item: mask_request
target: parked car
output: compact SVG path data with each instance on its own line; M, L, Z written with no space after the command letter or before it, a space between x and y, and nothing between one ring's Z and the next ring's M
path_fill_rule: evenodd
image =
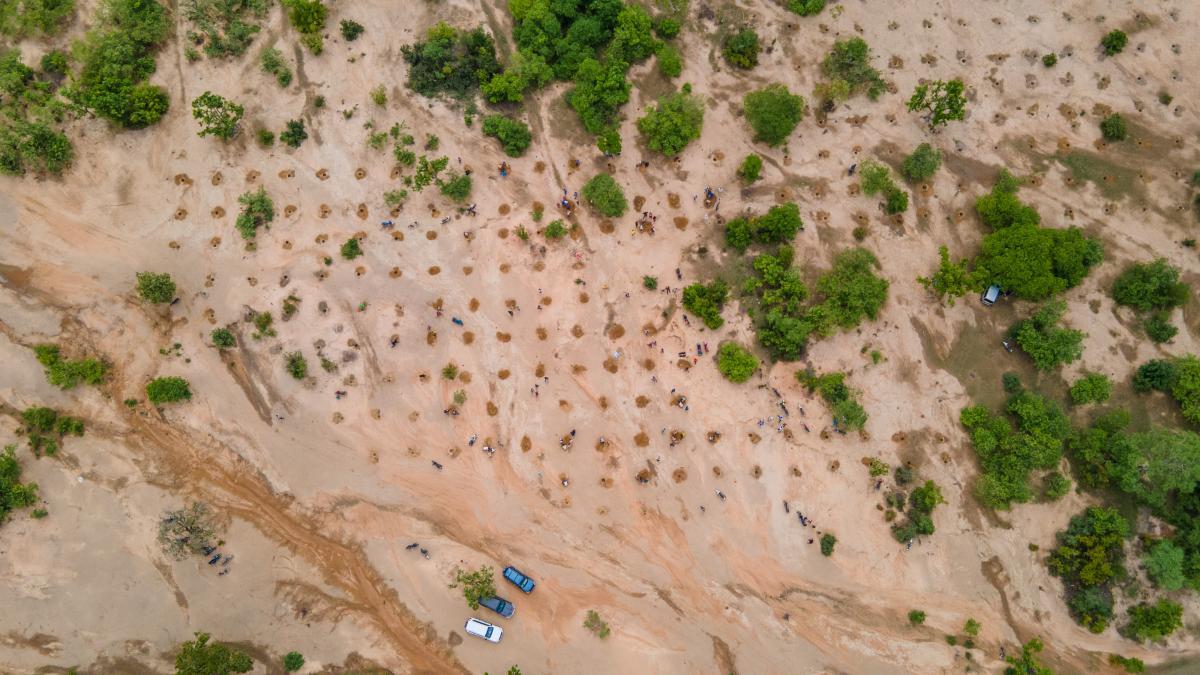
M494 596L479 599L479 604L495 612L505 618L511 618L515 610L514 604L504 599Z
M512 583L526 593L531 593L535 586L535 582L514 567L508 566L503 571L504 578Z
M484 639L497 644L501 639L503 631L499 626L498 627L473 617L466 620L465 629L467 633Z
M981 296L981 302L986 306L992 306L999 298L1001 294L1001 288L997 285L990 285Z

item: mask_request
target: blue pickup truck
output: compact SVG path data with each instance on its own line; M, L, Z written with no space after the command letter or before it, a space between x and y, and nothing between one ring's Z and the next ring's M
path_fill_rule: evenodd
M535 582L514 567L508 566L503 571L503 577L507 580L515 585L525 593L531 593L535 586Z

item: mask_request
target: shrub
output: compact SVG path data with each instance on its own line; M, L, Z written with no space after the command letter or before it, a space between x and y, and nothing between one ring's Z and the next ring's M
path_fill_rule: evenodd
M821 12L824 8L826 4L826 0L788 0L787 6L789 10L801 16L812 16Z
M168 303L174 299L176 291L176 285L169 274L165 273L141 272L136 274L136 288L139 295L146 301L157 304Z
M820 548L822 555L828 557L832 555L837 541L836 537L833 534L827 533L820 538Z
M1135 391L1144 392L1152 390L1169 393L1179 378L1179 368L1173 361L1156 359L1147 362L1138 368L1133 379L1132 384Z
M708 285L697 283L687 286L684 290L682 296L682 304L686 310L701 319L708 328L714 330L719 328L723 325L724 321L720 314L722 307L728 296L728 286L720 279L712 281Z
M460 569L455 569L455 582L450 584L450 588L461 588L468 605L471 609L478 609L480 600L496 595L492 568L487 566L481 566L478 570L467 572Z
M1104 374L1092 373L1083 376L1071 386L1069 392L1072 403L1079 405L1106 401L1111 394L1112 384L1111 380Z
M599 638L604 640L610 633L610 629L607 623L603 621L598 613L594 610L588 610L583 626Z
M1123 117L1119 114L1113 114L1104 118L1100 123L1101 134L1106 141L1114 142L1126 140L1128 134L1127 125Z
M879 72L870 65L871 55L869 46L863 39L856 37L845 41L836 41L822 63L822 72L829 82L816 88L817 96L829 104L845 100L856 93L865 92L871 100L875 100L887 88Z
M1058 58L1055 53L1047 53L1042 58L1042 63L1044 67L1048 68L1052 68L1057 64Z
M186 17L200 30L201 36L189 32L189 37L195 35L197 43L203 42L205 54L213 58L219 58L243 55L261 28L257 22L265 18L269 4L260 0L193 0L185 4ZM198 60L199 53L193 57L189 55L189 60Z
M1004 675L1053 675L1053 671L1042 665L1035 656L1042 651L1044 646L1041 640L1036 637L1023 644L1019 655L1005 657L1005 662L1011 665L1004 670Z
M661 43L655 51L655 56L659 72L665 77L671 78L680 76L682 69L682 57L678 49L674 46L668 43Z
M201 137L211 134L223 140L229 140L237 134L240 121L244 111L243 107L216 94L207 91L192 101L193 118L200 122L201 128L197 135Z
M1144 559L1147 574L1154 585L1167 591L1177 591L1183 588L1186 582L1186 576L1184 571L1185 557L1185 550L1168 539L1162 539L1155 542L1147 548L1147 554Z
M447 179L443 181L439 181L439 190L443 195L456 202L464 202L470 195L472 187L472 180L470 176L465 174L450 174Z
M146 385L146 392L148 400L155 404L175 402L183 400L191 400L192 394L188 381L182 377L170 376L156 378Z
M452 362L445 365L441 371L442 378L449 380L454 380L458 375L459 371L457 366Z
M1055 471L1046 475L1043 480L1044 494L1047 500L1054 501L1068 494L1072 485L1071 481L1060 473Z
M1066 310L1066 303L1060 300L1047 303L1030 318L1022 321L1015 325L1011 332L1020 348L1028 354L1038 369L1045 371L1076 360L1082 355L1082 342L1084 335L1082 331L1059 327L1059 323ZM1084 387L1094 386L1090 383Z
M1145 672L1145 664L1140 659L1129 657L1123 657L1112 653L1109 657L1109 663L1112 665L1120 666L1128 673L1141 673Z
M803 97L791 94L783 84L773 84L745 95L743 103L747 120L754 131L754 140L774 147L784 142L803 118L806 111L806 104Z
M1166 310L1185 305L1190 296L1190 289L1188 285L1180 281L1180 270L1168 264L1165 259L1160 258L1150 263L1137 263L1129 265L1115 281L1112 290L1112 296L1118 304L1135 308L1142 311L1157 310Z
M209 644L210 635L202 632L196 632L194 641L185 642L176 657L175 664L176 675L200 675L238 673L250 672L254 663L252 658L244 652L217 643Z
M611 217L620 217L626 210L628 205L624 193L612 176L606 173L600 173L585 183L581 192L584 199L603 215Z
M364 254L363 252L358 238L352 237L343 244L340 249L340 253L343 258L347 260L352 260Z
M1182 626L1182 606L1163 597L1154 604L1141 603L1128 609L1129 622L1124 628L1124 634L1140 642L1148 640L1157 642L1161 641Z
M1174 338L1178 333L1178 329L1170 323L1167 312L1155 312L1145 320L1143 326L1149 338L1156 343L1163 343L1168 342Z
M298 120L294 119L286 122L285 129L279 135L279 140L289 147L295 149L299 148L308 137L303 120Z
M980 461L981 475L976 486L976 494L987 507L999 510L1011 508L1012 502L1023 503L1030 501L1033 495L1029 484L1030 472L1055 468L1061 459L1063 444L1070 431L1069 421L1057 405L1042 396L1027 391L1012 396L1004 409L1008 416L994 414L979 405L963 408L959 420L968 431Z
M896 214L901 213L907 210L909 201L909 196L906 191L894 187L886 192L885 205L885 211L889 214Z
M213 330L210 335L212 342L217 348L222 350L236 347L237 342L233 333L228 328L219 328Z
M378 85L369 92L370 97L375 104L376 105L381 107L386 106L387 98L386 87L383 85Z
M938 299L947 298L947 304L953 307L956 297L961 297L969 291L974 290L980 286L978 275L970 270L970 260L962 259L957 262L951 261L947 246L939 246L939 253L940 262L938 268L931 277L919 277L918 281L929 291L937 295Z
M263 50L260 55L260 62L263 71L274 76L279 86L285 88L292 82L293 75L291 70L283 59L282 52L278 49L274 47L268 47Z
M1123 542L1129 535L1129 525L1116 510L1110 508L1090 507L1081 514L1072 518L1066 530L1057 534L1058 547L1053 550L1046 562L1052 574L1061 578L1068 589L1068 605L1077 621L1094 633L1102 632L1112 615L1112 600L1109 584L1124 575L1123 560Z
M480 27L470 31L459 31L441 21L427 31L425 40L401 47L402 55L410 67L408 86L424 96L433 97L443 93L464 99L482 84L491 80L501 69L496 57L494 39Z
M73 388L81 382L94 385L100 384L106 375L107 367L104 363L96 359L67 360L62 358L58 346L51 344L40 344L33 347L35 357L44 368L49 383L64 390Z
M61 77L67 75L69 71L69 61L67 53L61 50L56 49L45 52L40 61L41 70L47 74Z
M496 138L500 143L507 155L511 157L521 157L532 142L532 135L528 126L523 122L498 114L485 116L482 123L482 131L485 136Z
M840 372L829 373L819 376L806 371L797 371L796 378L810 391L817 391L832 413L834 427L845 432L862 429L869 417L858 401L858 393L844 383L846 375Z
M740 165L737 171L738 176L744 183L752 183L759 180L762 166L762 157L753 153L746 156Z
M725 342L719 347L717 355L717 364L719 372L728 380L735 383L742 383L747 381L759 367L759 361L750 351L734 342Z
M1128 37L1123 31L1117 30L1113 30L1104 36L1100 43L1102 49L1105 55L1112 56L1122 52L1126 46L1128 41Z
M673 39L678 35L681 29L680 21L671 17L661 17L654 20L653 27L656 34L659 38L666 39Z
M363 26L355 21L349 19L340 21L340 31L344 39L349 42L355 41L365 30Z
M962 120L965 116L966 98L964 94L964 86L962 80L936 81L917 85L912 96L906 105L910 112L923 111L930 127L935 128L954 120Z
M690 85L685 85L682 91L659 99L657 105L649 108L646 115L638 119L637 127L646 139L649 147L665 155L671 156L679 154L690 142L699 138L703 121L703 104L699 97L692 95Z
M294 672L298 671L303 667L305 660L303 656L299 652L293 651L285 655L283 659L283 664L285 672ZM346 31L344 27L347 22L343 20L343 34L345 35ZM361 32L361 25L358 30ZM352 41L353 38L346 38ZM357 37L357 33L354 35Z
M751 69L757 65L760 48L759 37L753 29L746 27L735 33L729 34L725 39L722 50L726 60L735 67L743 69Z
M235 222L235 226L244 239L254 239L259 227L268 227L275 217L275 211L273 202L262 186L257 191L244 193L239 197L238 201L243 207Z
M934 149L929 143L922 143L904 160L902 173L907 180L914 182L919 182L927 180L935 174L940 166L941 160L941 151Z
M275 141L275 133L267 129L261 128L256 131L256 139L261 146L266 147L273 146Z
M568 231L561 219L556 219L547 225L543 232L543 234L547 239L554 240L560 239L566 235Z
M297 351L285 354L285 361L288 372L295 380L303 380L307 375L308 363L301 352Z
M19 4L13 0L0 6L0 33L8 36L14 40L33 37L39 33L49 37L58 33L71 21L75 11L75 0L25 0Z
M652 291L657 289L658 285L657 277L647 275L643 277L643 287L648 290Z
M926 614L924 611L913 609L908 614L908 619L911 625L922 625L926 619Z

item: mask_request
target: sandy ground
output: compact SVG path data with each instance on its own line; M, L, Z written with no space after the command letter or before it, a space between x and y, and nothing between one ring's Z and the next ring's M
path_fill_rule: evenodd
M1030 369L997 345L1013 307L937 306L914 280L934 267L938 244L969 255L983 235L970 207L1003 165L1041 178L1023 192L1051 226L1079 225L1106 242L1107 262L1068 295L1071 322L1088 331L1084 358L1061 375L1096 369L1123 380L1145 358L1197 351L1195 303L1183 309L1177 340L1159 349L1137 334L1133 317L1115 309L1105 290L1126 261L1164 255L1195 281L1195 254L1176 243L1195 229L1185 180L1197 165L1196 6L1186 2L889 2L846 1L809 20L767 3L743 3L744 16L772 47L752 73L729 72L714 45L724 28L701 13L736 18L737 6L694 2L683 38L686 80L708 99L704 135L673 164L638 146L633 120L666 86L648 64L634 68L634 100L624 109L626 152L611 162L619 182L660 218L655 236L633 232L635 212L611 224L581 212L577 237L543 247L514 236L536 200L548 204L605 167L563 103L560 84L529 99L535 144L505 180L491 171L504 157L452 108L411 95L398 49L438 19L510 33L501 3L354 2L335 5L329 25L349 16L369 27L351 47L331 31L324 56L302 54L276 7L256 47L276 40L297 67L296 84L282 92L252 60L187 64L176 41L160 54L155 79L172 93L172 113L154 129L116 134L99 120L74 124L78 163L62 181L0 180L0 404L8 411L42 403L87 419L89 431L52 460L22 456L52 515L40 522L19 514L0 530L0 669L9 672L168 672L176 645L199 629L247 647L262 661L298 648L313 672L379 667L398 672L527 672L955 673L968 664L943 638L972 616L984 625L974 659L988 672L1000 668L999 650L1040 635L1061 672L1103 671L1112 651L1159 663L1200 652L1191 629L1152 649L1076 627L1041 559L1084 496L985 515L969 495L977 469L956 417L971 399L997 403L1001 371ZM805 269L821 270L861 223L892 287L879 321L812 345L806 362L823 371L847 370L871 417L862 437L828 434L827 413L794 380L799 363L777 363L740 387L721 380L708 354L683 370L675 353L730 339L753 343L749 322L733 302L716 334L683 324L675 290L712 274L722 260L717 216L692 199L706 185L723 187L721 216L796 199L808 226L794 242ZM810 114L784 149L753 146L739 108L745 91L777 80L808 96L832 40L861 33L895 92L873 102L857 97L818 124ZM442 153L475 169L478 216L438 223L450 206L430 188L395 215L397 237L377 227L389 215L381 194L396 185L389 154L365 147L364 121L440 135ZM862 457L911 462L946 492L934 535L908 551L892 540ZM899 221L856 192L845 168L873 153L893 165L922 140L946 152L945 168ZM518 605L499 646L463 635L468 609L448 585L456 566L515 564L540 584L528 598L499 580L500 591ZM204 499L227 519L233 573L164 558L154 540L157 516L189 499ZM206 89L246 103L249 129L303 115L312 136L299 151L258 149L248 134L228 146L196 137L188 103ZM1054 156L1069 147L1093 153L1099 104L1127 114L1135 140L1101 154L1132 178L1080 184ZM903 104L921 78L962 77L971 87L970 117L931 136ZM114 365L110 384L63 393L47 385L28 345L57 340L70 355L102 355ZM249 252L233 227L239 194L265 185L281 213ZM158 411L122 405L156 375L182 375L192 382L195 400ZM169 271L181 287L181 302L158 310L136 301L132 280L137 270ZM254 341L248 311L279 311L286 296L300 297L298 315L277 325L278 337ZM764 154L765 180L743 191L732 174L748 151ZM1130 48L1117 59L1100 59L1094 45L1113 26L1131 31ZM223 355L208 345L209 330L233 322L242 346ZM311 378L298 383L285 372L282 353L299 349L309 358ZM755 421L778 413L776 388L792 412L786 435ZM603 642L581 627L586 611L595 608L613 629ZM361 232L365 257L342 262L337 246ZM832 559L808 542L827 530L840 539ZM460 417L442 414L457 388L469 395ZM1142 424L1171 413L1133 401ZM924 627L909 628L905 616L915 606L930 614ZM376 108L366 92L384 83L389 104ZM1063 56L1052 71L1033 58L1054 49ZM316 347L339 366L333 375L317 368ZM460 366L459 382L440 378L447 361ZM641 289L643 274L659 276L660 293ZM0 437L13 440L17 422L5 416ZM689 411L672 405L672 390L687 396ZM1169 107L1155 100L1164 87L1176 97ZM804 528L783 505L814 520Z

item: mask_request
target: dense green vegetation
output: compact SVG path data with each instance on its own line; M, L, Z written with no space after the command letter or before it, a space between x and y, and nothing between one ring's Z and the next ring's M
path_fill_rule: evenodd
M931 480L926 480L924 484L914 489L908 500L908 509L906 513L904 522L892 526L892 533L896 540L902 543L907 543L921 535L931 535L936 531L932 519L932 513L937 506L946 502L938 485Z
M936 173L941 163L941 154L939 150L935 149L928 143L922 143L916 147L912 153L905 158L902 168L902 173L907 180L914 182L926 181Z
M707 284L695 283L684 288L682 296L682 304L686 310L700 318L707 327L714 330L720 328L724 323L724 319L719 315L728 296L728 287L722 280L718 279Z
M886 86L879 72L870 65L871 53L869 46L863 39L857 37L842 41L836 41L822 63L822 73L827 81L818 84L815 88L815 96L821 100L825 110L832 110L833 106L859 93L865 93L872 101L885 91Z
M291 651L284 656L283 660L283 664L285 672L297 672L304 666L305 660L302 654L295 651ZM343 21L343 25L347 22Z
M1051 573L1061 578L1067 589L1068 606L1075 620L1094 633L1102 632L1113 617L1112 583L1125 576L1123 544L1130 533L1128 522L1115 510L1110 508L1090 507L1081 514L1072 518L1066 530L1057 534L1058 545L1046 560Z
M228 675L232 673L245 673L252 671L254 660L244 652L219 643L209 643L210 635L202 632L196 632L194 640L183 643L175 660L176 675Z
M1039 638L1034 638L1023 644L1019 654L1005 657L1005 661L1008 665L1003 672L1003 675L1055 675L1051 669L1042 665L1037 659L1037 655L1045 648L1042 642Z
M55 410L47 407L35 406L22 411L21 417L31 450L34 454L40 457L43 453L51 456L56 454L62 439L66 436L82 436L84 432L84 424L81 419L58 414Z
M798 206L793 202L772 207L767 213L761 216L740 216L727 222L725 229L725 240L727 245L739 253L744 253L753 243L768 245L789 243L798 231L804 229Z
M893 180L889 169L881 163L869 158L863 160L860 164L860 172L861 187L864 194L871 196L882 194L885 199L885 211L890 214L897 214L907 210L908 202L908 194L897 186Z
M629 205L623 191L611 175L601 172L585 183L581 191L582 196L589 204L603 215L610 217L618 217L624 214Z
M760 178L762 166L762 159L760 155L753 153L746 156L737 170L737 174L740 179L747 184L755 182Z
M286 122L284 130L278 134L279 140L289 147L295 149L299 148L308 137L303 120L294 119Z
M189 0L183 5L185 17L195 25L196 29L187 33L188 40L194 45L203 47L204 53L213 58L240 56L246 52L254 38L261 30L259 23L265 18L270 5L269 0Z
M980 284L976 274L970 270L971 261L963 258L957 262L951 260L947 246L939 246L939 255L940 261L938 269L929 277L918 277L918 281L929 291L935 294L939 300L945 299L948 305L953 306L957 297L962 297L966 292L976 289Z
M7 36L14 41L39 35L52 36L57 34L74 18L75 0L0 0L0 34Z
M1163 597L1153 604L1141 603L1128 609L1129 623L1124 627L1122 632L1129 637L1140 642L1147 641L1161 641L1182 626L1182 606Z
M136 289L139 295L146 301L157 304L168 303L174 299L176 291L176 285L168 273L141 272L136 274Z
M843 431L853 431L863 429L868 418L868 414L859 402L859 393L845 384L846 374L841 372L828 373L818 376L813 372L805 370L796 372L796 377L810 392L815 391L820 394L830 411L835 429Z
M328 12L328 8L323 4L322 0L281 0L281 4L286 11L290 23L301 35L300 42L315 55L321 54L323 50L323 31Z
M1073 404L1080 405L1091 403L1104 402L1111 396L1112 382L1106 375L1097 373L1089 373L1084 375L1072 384L1069 390L1069 394Z
M1035 393L1023 391L1013 395L1006 404L1003 414L995 414L980 405L963 408L959 420L967 429L979 459L982 473L976 485L976 495L988 507L999 510L1010 509L1012 504L1030 502L1034 494L1030 484L1032 471L1053 471L1061 460L1064 441L1070 432L1069 421L1057 404Z
M1152 312L1143 320L1143 327L1154 342L1167 342L1176 335L1178 329L1169 322L1169 310L1185 305L1190 298L1190 286L1180 281L1180 271L1161 258L1149 263L1135 263L1127 267L1114 283L1112 291L1113 298L1118 304L1131 307L1141 312Z
M67 117L67 105L55 95L60 75L38 77L33 70L24 64L19 50L0 48L0 173L19 176L29 171L41 174L60 175L73 162L74 152L70 140L55 128ZM51 68L66 70L65 56L60 52L49 52L43 59L43 69L49 73Z
M87 110L120 126L128 128L142 128L156 123L168 110L169 98L164 88L145 82L155 71L154 52L169 35L170 22L164 7L155 0L104 0L98 10L96 23L73 51L79 66L70 86L64 90L66 96Z
M211 92L206 91L192 102L193 117L202 125L198 136L213 135L223 140L230 140L238 133L240 122L244 113L244 107Z
M663 42L656 48L655 55L656 61L660 74L668 78L678 77L682 72L683 65L681 53L673 44Z
M1082 355L1083 332L1075 329L1065 328L1059 325L1066 310L1066 303L1060 300L1047 302L1029 318L1018 322L1009 331L1017 344L1033 361L1035 366L1040 370L1047 371L1079 359Z
M275 216L275 209L272 200L266 192L264 187L260 187L257 191L244 193L239 197L238 201L243 207L235 222L235 227L246 240L255 238L258 228L263 227L269 227Z
M70 360L62 358L59 346L51 344L39 344L34 347L35 357L44 368L49 383L64 390L73 388L80 383L95 385L102 383L107 371L107 367L102 361L95 359Z
M448 174L446 179L438 181L439 190L443 195L456 202L463 202L469 197L472 189L472 178L464 173L452 173Z
M1115 55L1123 51L1128 41L1128 36L1122 30L1113 30L1105 35L1102 39L1100 45L1104 53L1109 56Z
M735 342L725 342L720 345L717 354L717 366L720 373L728 380L735 383L742 383L748 380L759 367L759 360L748 350Z
M301 352L298 351L285 354L285 362L287 370L292 377L297 380L302 380L307 376L308 370L308 366L307 361Z
M227 328L217 328L210 332L210 338L214 346L221 350L229 349L237 346L236 336Z
M340 253L343 258L347 260L352 260L364 254L358 237L351 237L344 242L340 249Z
M523 122L498 114L485 116L481 126L484 135L495 138L499 141L506 154L511 157L521 157L532 142L532 136L529 127Z
M149 401L155 404L175 402L183 400L191 400L192 394L188 381L181 377L169 376L157 378L148 383L145 389Z
M38 487L36 483L21 483L21 477L22 471L20 463L15 454L16 447L12 445L6 445L0 455L0 526L13 511L29 507L37 503L38 498L37 493Z
M750 69L756 66L758 62L758 55L761 49L758 35L752 28L746 27L734 33L730 33L724 40L722 52L727 62L738 68L745 69Z
M807 109L807 104L802 96L791 94L783 84L773 84L746 94L743 101L746 118L754 132L754 140L772 146L777 146L784 142L803 118Z
M480 27L470 31L461 31L441 22L427 30L425 41L400 47L405 61L410 65L408 86L422 95L432 97L442 94L463 98L469 96L494 75L500 72L500 65L496 59L494 39Z
M833 554L837 541L836 536L830 533L827 533L822 535L819 541L822 555L828 557Z
M672 156L679 154L690 142L699 138L703 122L704 107L701 99L691 93L691 86L685 84L681 91L660 98L655 106L650 107L645 115L637 120L637 127L646 139L648 147L665 155Z
M801 16L812 16L821 12L825 7L827 0L788 0L787 5L789 10Z
M1170 539L1162 539L1154 542L1146 548L1146 555L1143 559L1147 575L1155 586L1167 591L1177 591L1183 588L1188 581L1184 571L1186 552Z
M474 571L455 570L455 582L450 584L450 588L461 588L466 602L471 609L478 609L480 600L489 597L495 596L496 592L492 568L488 566L482 566Z
M921 112L929 125L934 128L944 125L950 121L963 119L965 115L966 99L964 92L964 83L960 80L947 81L938 80L919 84L907 104L909 112Z
M260 62L263 71L275 77L279 86L285 88L292 82L293 74L283 57L282 52L278 49L274 47L267 47L260 53Z
M345 19L340 22L339 27L340 33L347 42L353 42L365 31L365 27L361 24L353 20Z
M1123 117L1119 114L1111 114L1102 119L1099 126L1102 135L1105 140L1111 142L1116 142L1125 140L1128 136L1128 130L1127 125Z
M1136 391L1143 392L1154 390L1169 394L1179 403L1183 417L1195 424L1200 424L1200 359L1193 355L1168 359L1151 360L1139 367L1133 380L1133 386Z

